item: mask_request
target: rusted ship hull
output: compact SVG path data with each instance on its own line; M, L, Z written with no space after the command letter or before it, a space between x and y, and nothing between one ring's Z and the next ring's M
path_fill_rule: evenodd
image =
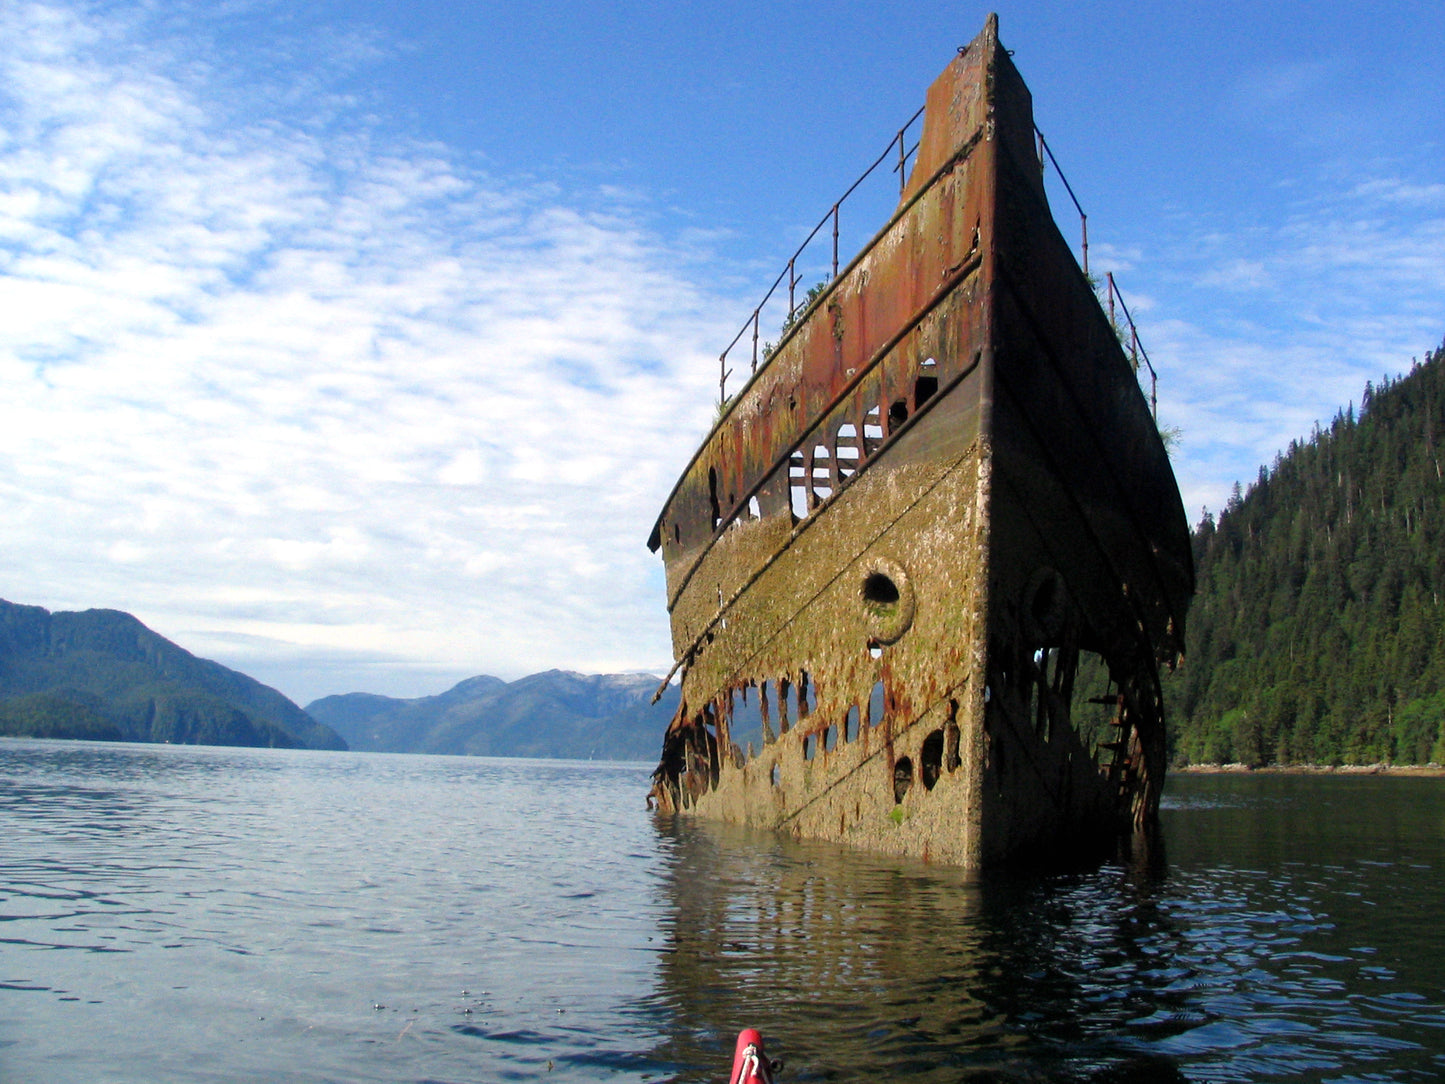
M1118 338L1052 220L1034 148L1031 98L990 23L929 89L917 158L893 219L812 305L736 398L689 465L660 516L649 544L663 552L683 700L665 738L652 796L660 807L968 866L1084 843L1155 817L1165 764L1159 668L1178 659L1193 576L1186 521L1166 453ZM1077 661L1091 652L1108 666L1114 739L1091 751L1075 732ZM762 715L756 743L734 741L743 711Z

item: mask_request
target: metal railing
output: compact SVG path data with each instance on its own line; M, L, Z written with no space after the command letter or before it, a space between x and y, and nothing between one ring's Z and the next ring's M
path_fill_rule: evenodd
M719 387L720 403L727 403L726 384L733 371L727 367L729 354L751 330L751 371L756 372L758 363L761 315L785 280L788 287L787 311L782 321L782 334L786 332L798 314L797 288L801 280L798 274L799 260L825 227L831 224L831 273L822 285L830 284L837 278L839 269L839 234L840 210L843 204L878 167L891 157L896 149L897 159L891 170L898 173L900 197L906 188L909 161L916 153L919 144L916 140L909 146L910 131L925 111L921 106L898 131L881 154L832 205L797 249L719 358ZM811 302L812 297L807 297L804 304Z
M1115 281L1113 272L1107 272L1106 277L1108 314L1111 326L1124 345L1124 331L1116 317L1116 302L1123 314L1127 326L1129 358L1137 375L1141 359L1150 374L1151 385L1149 398L1152 416L1157 426L1157 374L1140 340L1137 327ZM1081 268L1092 286L1096 284L1089 270L1087 216L1041 131L1035 126L1034 130L1038 141L1040 170L1046 169L1046 160L1051 163L1079 215L1081 230Z
M1134 371L1138 373L1141 358L1147 368L1151 378L1150 399L1151 414L1157 426L1157 374L1139 339L1137 327L1115 282L1113 272L1107 272L1108 313L1111 325L1118 335L1122 330L1115 316L1115 303L1116 299L1123 314L1129 330L1129 344L1130 358Z
M910 131L923 115L925 107L920 107L898 131L879 156L832 205L795 251L745 322L719 356L719 405L727 403L726 384L733 371L728 368L728 358L733 349L751 332L750 371L755 373L758 365L762 313L783 283L788 282L787 310L781 322L781 334L785 334L798 314L797 287L802 280L798 274L799 261L825 227L831 225L831 268L829 276L818 285L825 287L837 279L839 268L839 226L841 205L896 151L897 159L891 170L898 173L900 198L906 188L909 160L917 153L918 142L908 145ZM1111 272L1106 273L1108 317L1123 344L1124 330L1116 319L1116 301L1127 325L1129 357L1137 374L1141 359L1151 378L1150 400L1151 412L1157 424L1157 374L1140 339L1137 327ZM1092 285L1094 281L1090 274L1087 216L1041 131L1035 126L1040 170L1051 162L1079 216L1081 233L1081 269ZM803 305L810 303L815 295L810 292Z

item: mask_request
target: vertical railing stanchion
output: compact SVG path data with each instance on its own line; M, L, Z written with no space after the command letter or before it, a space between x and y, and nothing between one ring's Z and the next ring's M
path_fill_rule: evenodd
M791 320L796 307L795 298L795 289L797 281L795 270L795 266L796 254L794 258L789 260L788 267L788 277L789 281L788 298L788 311L786 320Z
M900 129L898 134L899 152L899 162L898 166L899 178L899 189L901 197L906 185L906 129Z
M1047 159L1053 163L1056 173L1063 184L1081 219L1082 245L1082 269L1087 277L1088 271L1087 217L1081 205L1040 130L1035 127L1039 145Z
M1129 360L1137 376L1140 358L1149 369L1151 379L1150 408L1157 426L1157 375L1147 354L1139 341L1137 328L1111 272L1106 272L1108 321L1116 336L1123 342L1116 313L1116 299L1130 330ZM1080 217L1081 231L1081 268L1087 279L1089 275L1087 217L1074 192L1040 130L1035 126L1039 150L1041 171L1045 169L1046 162L1052 163L1058 177L1064 186Z
M720 406L726 403L727 400L725 388L727 379L731 372L726 367L726 351L719 357L719 366L720 376L719 380Z
M834 203L832 211L833 222L832 227L832 267L831 278L836 279L838 272L839 221L839 203Z
M758 358L759 324L760 308L755 310L753 315L752 344L752 368L755 373Z
M1109 313L1110 321L1118 334L1118 326L1114 318L1115 297L1128 325L1130 335L1129 350L1131 363L1136 374L1141 359L1149 371L1151 382L1149 399L1151 415L1157 427L1158 422L1157 409L1157 374L1147 353L1139 339L1138 330L1126 303L1116 285L1112 272L1107 273Z

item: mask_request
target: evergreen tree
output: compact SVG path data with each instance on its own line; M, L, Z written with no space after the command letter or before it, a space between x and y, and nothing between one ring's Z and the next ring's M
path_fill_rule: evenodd
M1192 534L1198 587L1188 623L1185 665L1165 683L1176 763L1238 761L1253 764L1420 762L1445 759L1445 479L1439 445L1445 429L1445 349L1444 345L1400 378L1366 383L1358 414L1352 404L1282 454L1245 490L1237 483L1217 520L1207 510Z

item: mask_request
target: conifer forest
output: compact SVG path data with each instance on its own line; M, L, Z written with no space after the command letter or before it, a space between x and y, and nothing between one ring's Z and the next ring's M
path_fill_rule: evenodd
M1417 763L1445 761L1445 454L1445 349L1444 345L1399 378L1366 385L1359 409L1346 408L1307 438L1295 441L1245 490L1238 485L1218 517L1206 513L1192 535L1198 590L1188 617L1186 658L1164 682L1174 763L1240 763L1251 765Z

